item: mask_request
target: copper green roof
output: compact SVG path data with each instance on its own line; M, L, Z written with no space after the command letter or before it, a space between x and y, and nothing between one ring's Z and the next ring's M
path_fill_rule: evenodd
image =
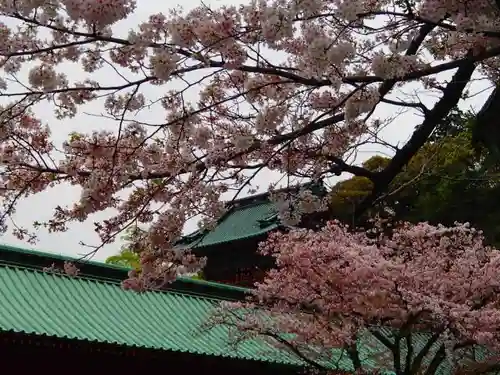
M229 212L221 219L213 230L206 232L196 232L185 238L181 241L186 243L191 247L198 248L205 247L261 236L279 227L279 221L273 204L269 202L258 202L250 205L238 206L231 208Z
M268 192L232 201L227 203L228 212L220 219L215 228L209 231L197 231L185 237L180 241L179 245L194 248L202 248L246 239L259 237L279 228L281 224L275 204L270 201ZM314 183L309 183L299 186L301 187L311 189L314 193L319 195L324 194L324 188L322 184ZM288 189L282 189L279 191L285 191Z
M116 344L122 346L185 352L195 354L271 362L292 365L302 365L301 361L290 354L276 349L262 340L254 340L239 346L237 352L229 346L229 337L227 328L221 326L207 331L201 328L221 300L212 296L172 290L161 292L136 293L123 290L118 281L97 280L91 277L71 277L43 272L34 268L17 265L1 264L0 269L0 330L68 339L83 340L99 343ZM207 283L213 290L219 285L212 283ZM221 293L232 287L221 287Z

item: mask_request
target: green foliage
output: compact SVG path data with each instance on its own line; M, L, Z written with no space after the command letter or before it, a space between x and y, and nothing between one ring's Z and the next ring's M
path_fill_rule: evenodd
M413 222L426 221L436 224L452 225L455 221L468 222L479 229L483 230L488 240L495 244L500 245L500 206L500 200L500 170L493 156L484 148L478 151L472 140L472 123L470 115L457 112L452 114L451 121L434 133L431 142L425 145L414 157L407 166L396 178L383 198L384 206L389 207L394 211L396 220L405 220ZM352 213L357 204L370 193L373 186L370 180L360 177L354 177L339 183L332 189L331 202L332 215L345 222L352 223ZM364 163L365 168L375 171L382 169L390 160L375 156ZM366 215L373 215L380 212L382 208L376 206Z
M138 236L144 235L145 231L137 226L133 226L135 227L130 227L122 238L125 242L125 243L119 253L116 255L111 256L106 259L105 263L133 269L140 271L141 268L139 251L134 251L130 249L130 243ZM201 271L194 276L190 277L198 280L204 280L204 276L202 271Z
M205 280L204 274L203 271L201 271L199 272L195 275L191 277L192 279L199 280Z
M119 254L112 256L108 257L105 262L108 264L111 264L124 267L132 268L138 270L140 269L140 262L139 255L131 251L127 250L121 250Z
M122 238L125 242L118 254L108 257L105 262L109 264L140 270L140 259L139 252L134 249L130 248L129 244L136 238L143 234L144 234L144 230L137 226L130 226L125 232Z

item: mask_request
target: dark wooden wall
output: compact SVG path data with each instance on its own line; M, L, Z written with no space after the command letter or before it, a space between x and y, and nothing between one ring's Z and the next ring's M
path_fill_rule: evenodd
M192 374L198 373L224 375L293 375L304 372L294 367L273 365L255 361L245 361L181 353L160 351L151 351L143 349L129 349L112 345L104 345L9 333L0 333L0 347L1 373L8 374L14 373L20 375L37 373L54 375L101 374Z
M266 271L274 267L274 258L268 256L264 256L258 253L258 244L267 237L265 236L226 243L211 247L199 248L193 250L194 254L207 257L207 264L203 271L205 280L244 287L252 287L254 283L263 281Z

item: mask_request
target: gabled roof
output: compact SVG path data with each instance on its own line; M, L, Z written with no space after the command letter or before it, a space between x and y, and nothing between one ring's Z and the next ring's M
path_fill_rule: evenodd
M47 264L69 258L4 246L0 246L0 318L0 331L22 333L116 345L233 358L300 366L304 364L294 355L276 349L262 340L254 340L244 344L235 351L229 347L228 328L220 326L208 331L201 328L220 301L226 298L228 291L240 292L244 289L197 281L182 280L176 283L191 286L194 292L190 292L190 288L172 287L169 291L138 293L123 290L118 279L96 277L96 270L78 277L72 277L44 272L34 265L36 261L41 262L44 257ZM34 258L25 265L9 261L12 255ZM103 272L120 270L120 268L93 262L92 266L101 268ZM205 292L201 294L197 287L204 287Z
M272 203L263 201L239 206L232 207L228 213L220 220L215 228L210 231L198 231L187 236L181 240L180 244L194 248L201 248L260 236L270 232L278 228L280 224L279 219L275 211L275 207Z
M189 247L195 249L203 248L246 239L259 237L279 228L281 224L276 207L270 200L269 193L264 193L231 201L226 203L227 211L212 230L208 231L196 231L182 238L178 245L184 247ZM322 182L302 184L296 187L286 188L275 191L280 192L293 191L302 188L306 188L311 189L314 194L321 195L325 193L325 189Z

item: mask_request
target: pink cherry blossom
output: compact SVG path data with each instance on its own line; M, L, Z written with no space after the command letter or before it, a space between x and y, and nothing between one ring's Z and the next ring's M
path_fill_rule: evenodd
M288 343L300 349L304 344L319 348L325 353L332 349L348 347L364 333L381 327L396 329L403 338L409 333L430 332L437 334L442 343L451 342L451 348L463 345L482 345L494 351L500 350L500 335L497 328L500 324L499 295L500 252L484 244L482 234L467 224L457 224L450 228L422 223L415 225L404 222L389 234L378 231L352 231L336 222L329 222L321 231L294 230L289 233L276 233L260 246L263 253L273 255L277 267L269 272L264 282L257 285L257 290L249 303L224 303L222 312L214 318L220 323L234 323L243 333L268 334L275 332L293 334ZM247 309L240 320L230 320L236 316L227 312L239 313L242 308ZM268 318L254 307L266 309L273 319ZM302 354L312 360L317 360L304 348ZM386 369L395 369L395 356ZM412 374L421 373L422 367Z
M20 239L37 240L32 228L20 228L14 219L18 201L63 184L79 187L81 194L69 205L55 206L52 215L33 213L34 229L45 228L51 232L66 231L72 222L90 221L95 213L111 212L109 218L92 224L100 239L94 250L114 241L130 226L142 226L146 231L132 238L133 246L143 252L144 269L134 287L172 281L181 269L200 267L204 262L186 254L180 256L174 246L188 220L199 217L202 228L209 228L226 210L220 199L257 190L253 177L266 170L287 178L291 185L303 179L317 180L348 173L388 183L428 139L434 128L474 85L473 73L498 83L500 68L500 12L493 0L248 0L240 6L219 6L209 9L202 3L186 12L175 8L164 14L155 12L123 34L116 31L119 22L137 19L135 0L0 0L0 161L1 231L11 229ZM284 223L295 225L304 213L325 209L326 204L303 191L299 194L274 197ZM375 143L395 150L394 169L373 173L351 162L361 145ZM390 145L379 137L381 129L398 123L395 113L414 110L423 120L406 144ZM58 120L82 121L85 131L71 133L65 141L52 137ZM431 109L420 102L420 93L400 101L395 90L415 92L415 84L425 93L439 99ZM85 117L90 105L97 106L103 119L116 125L105 130L94 117ZM161 112L161 120L138 119L154 107ZM68 65L81 67L79 77L63 72ZM391 106L386 117L373 113L381 105ZM268 183L272 191L282 179L278 178ZM54 116L41 118L40 109Z
M82 20L89 24L94 24L100 27L112 25L118 21L126 18L135 8L136 4L135 0L62 0L61 3L65 8L69 17L76 21ZM43 4L42 1L37 7Z

